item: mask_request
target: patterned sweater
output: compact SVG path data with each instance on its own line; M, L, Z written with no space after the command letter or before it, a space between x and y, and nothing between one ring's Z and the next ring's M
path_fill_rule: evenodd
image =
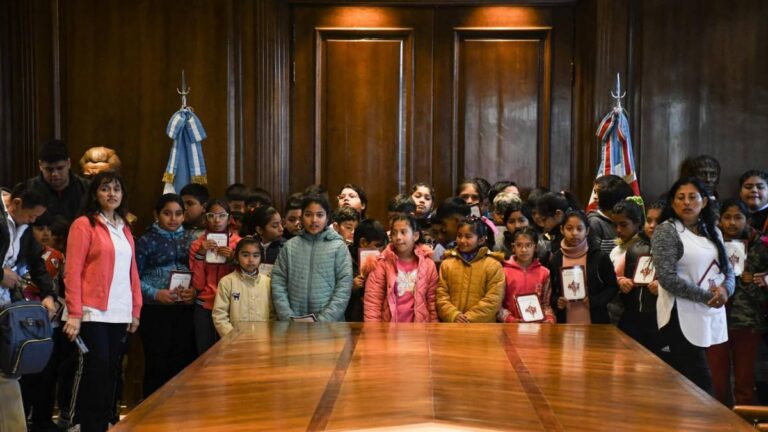
M157 292L162 289L168 289L168 284L171 271L189 271L189 249L194 238L190 232L181 227L177 231L171 232L161 228L156 222L136 243L136 258L141 284L142 296L145 304L159 304L155 299Z
M726 306L727 317L729 328L748 329L753 329L759 332L765 332L768 328L768 323L764 314L765 307L768 302L768 290L757 286L753 279L753 274L768 272L768 237L754 230L748 236L749 244L746 266L743 274L736 281L736 289Z

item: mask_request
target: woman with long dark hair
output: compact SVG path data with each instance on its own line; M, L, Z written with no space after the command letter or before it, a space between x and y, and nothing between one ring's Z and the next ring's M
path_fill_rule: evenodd
M652 239L652 255L659 286L657 305L657 322L663 338L664 351L668 350L667 362L709 394L713 394L712 378L706 355L706 347L727 341L726 311L723 307L734 291L734 274L727 258L720 230L716 226L716 213L708 197L707 190L698 178L692 177L678 180L667 193L667 203Z
M135 332L139 325L142 297L135 256L134 240L126 220L127 212L127 192L122 178L114 172L102 172L93 179L84 202L82 215L73 222L68 235L65 271L66 301L68 316L63 332L73 341L79 335L89 351L78 358L83 370L78 402L82 431L106 431L112 415L113 392L117 375L118 364L127 332Z

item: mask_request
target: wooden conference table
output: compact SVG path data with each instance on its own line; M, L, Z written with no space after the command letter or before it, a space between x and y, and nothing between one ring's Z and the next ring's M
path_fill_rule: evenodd
M613 326L462 324L442 324L314 323L255 323L232 333L127 415L116 430L149 431L362 430L435 431L452 430L613 431L711 431L752 430L749 425Z

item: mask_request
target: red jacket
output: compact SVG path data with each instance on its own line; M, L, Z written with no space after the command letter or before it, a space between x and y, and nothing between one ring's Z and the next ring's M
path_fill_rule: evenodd
M520 295L537 294L544 316L544 322L555 323L556 319L550 305L551 288L550 284L549 271L546 267L541 265L538 259L534 259L527 269L522 268L513 257L503 263L506 282L505 295L499 315L499 321L508 323L521 322L522 318L517 306L515 297Z
M197 253L201 245L205 240L208 232L206 231L192 243L190 247L189 268L193 275L192 280L192 287L198 290L197 299L205 309L212 310L218 287L219 280L228 274L235 270L236 266L230 263L218 264L205 263L205 254L199 254ZM238 243L241 238L237 234L229 233L228 247L234 251Z
M72 223L68 236L64 280L66 288L66 303L69 317L82 318L84 305L103 311L107 310L110 289L114 272L115 260L115 252L109 231L105 223L98 216L94 227L86 216L81 216ZM130 281L133 303L132 316L139 319L142 302L140 284L135 257L135 249L133 236L126 221L123 230L132 250L130 277Z
M366 322L390 322L392 318L392 311L396 309L396 295L394 287L397 277L397 257L392 245L388 245L377 259L376 267L369 275L366 281L364 303L364 318ZM416 285L414 293L414 322L437 322L437 315L435 301L438 275L434 262L431 258L432 250L426 245L416 245L414 252L418 261Z

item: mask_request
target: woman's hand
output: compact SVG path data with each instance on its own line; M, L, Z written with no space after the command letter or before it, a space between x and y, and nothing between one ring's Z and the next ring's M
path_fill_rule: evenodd
M169 290L165 289L161 289L157 291L154 299L163 304L173 304L176 300L173 293Z
M754 274L753 275L753 282L759 287L764 288L766 287L766 283L765 278L766 273L756 273Z
M658 295L658 291L659 285L658 281L655 280L651 282L647 285L649 292L654 295Z
M715 308L719 308L724 306L727 302L728 298L728 291L723 287L719 286L711 289L711 291L713 294L712 298L707 302L708 306Z
M139 318L133 316L132 321L128 326L126 330L130 333L135 333L139 326Z
M63 328L64 333L70 341L74 341L78 334L80 329L81 323L81 319L77 318L69 317L65 324Z
M21 278L18 274L6 266L3 270L2 280L1 282L3 286L10 288L16 287L20 283Z

